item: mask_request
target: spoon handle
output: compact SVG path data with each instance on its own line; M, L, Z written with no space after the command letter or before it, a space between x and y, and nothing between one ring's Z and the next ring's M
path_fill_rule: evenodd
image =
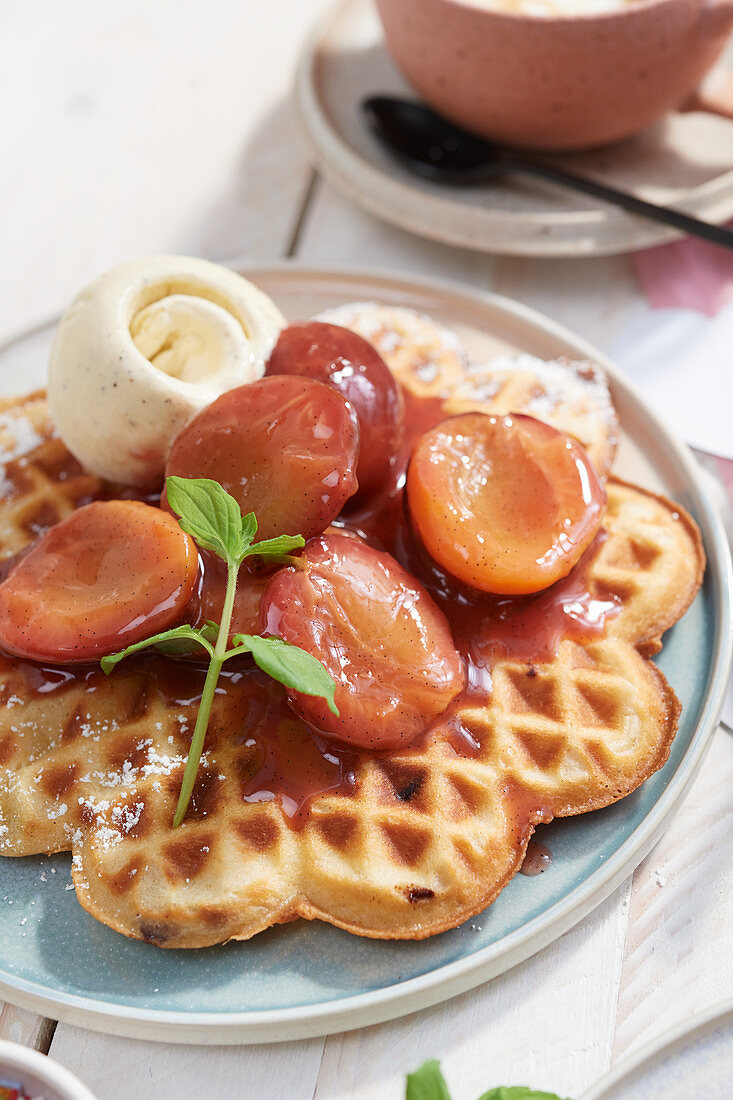
M503 161L505 168L518 170L571 188L621 207L626 210L668 225L726 248L733 249L733 230L723 226L714 225L672 208L654 204L630 194L575 174L559 167L519 156L511 155Z

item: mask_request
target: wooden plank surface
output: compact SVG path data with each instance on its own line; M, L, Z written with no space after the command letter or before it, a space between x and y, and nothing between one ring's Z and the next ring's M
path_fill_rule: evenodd
M298 1100L313 1097L322 1056L323 1040L245 1047L203 1047L148 1043L96 1034L60 1023L50 1051L51 1056L76 1073L101 1100L163 1100L188 1100L195 1097L210 1097L214 1100L227 1100L241 1097L245 1100Z
M7 1003L0 1002L0 1039L16 1042L42 1051L46 1053L50 1047L55 1028L55 1022Z
M621 978L613 1061L665 1031L731 996L733 989L733 759L733 737L720 728L694 786L656 848L635 872L624 964Z
M630 886L629 882L562 938L530 960L484 986L421 1013L375 1027L327 1039L315 1100L402 1100L405 1075L429 1058L439 1057L456 1099L473 1098L495 1084L529 1084L573 1097L604 1072L610 1061L618 982L622 964Z

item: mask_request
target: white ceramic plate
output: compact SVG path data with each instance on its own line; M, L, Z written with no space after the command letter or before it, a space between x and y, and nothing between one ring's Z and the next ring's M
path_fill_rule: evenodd
M733 999L715 1006L682 1025L664 1034L622 1062L583 1096L581 1100L729 1100L733 1094Z
M99 1030L148 1039L199 1043L256 1042L301 1038L368 1025L432 1005L502 973L555 940L603 900L647 855L690 786L716 725L730 662L730 558L723 533L691 454L674 440L602 356L570 333L532 311L496 296L466 292L458 286L353 271L284 266L245 272L278 302L288 318L305 318L344 301L369 299L419 308L456 329L474 354L485 356L517 349L544 357L592 357L608 366L624 433L616 469L627 478L668 494L693 512L701 526L709 559L704 588L683 620L668 633L659 663L683 703L683 718L667 765L632 795L608 809L543 826L543 836L554 855L550 871L533 879L518 874L485 913L459 928L419 943L379 942L353 936L324 924L302 922L273 929L248 941L200 951L163 951L112 932L83 912L69 888L69 856L0 861L0 897L14 901L12 907L0 905L0 994L26 1007ZM17 344L0 358L0 390L11 393L44 383L49 331Z
M530 256L586 256L627 252L678 238L679 232L562 188L517 175L480 188L452 188L423 181L399 167L366 129L358 107L363 97L377 93L415 97L387 54L378 17L371 0L341 0L308 41L299 63L296 91L304 127L320 170L332 184L369 212L418 235L479 251ZM708 221L723 222L733 215L733 121L700 113L669 115L665 121L643 135L594 152L557 156L556 163L654 202L675 206Z

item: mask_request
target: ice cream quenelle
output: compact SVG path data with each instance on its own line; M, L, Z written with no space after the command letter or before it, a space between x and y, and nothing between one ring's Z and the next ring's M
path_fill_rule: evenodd
M157 256L123 263L82 289L61 319L51 351L49 371L49 400L54 422L66 446L91 473L119 483L142 486L153 484L161 477L171 441L193 416L227 390L259 379L285 318L265 293L234 271L200 259L181 256Z

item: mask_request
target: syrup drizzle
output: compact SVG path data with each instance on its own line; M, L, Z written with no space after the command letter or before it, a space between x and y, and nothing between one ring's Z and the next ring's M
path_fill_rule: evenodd
M205 747L215 755L219 746L234 751L240 798L251 803L278 800L288 821L297 829L305 823L312 798L330 791L348 793L354 790L359 754L332 745L302 722L288 706L284 688L243 659L234 659L223 668L216 694L227 709L227 723L216 722L216 703ZM189 712L188 729L192 730L206 675L206 667L195 660L174 660L159 654L143 653L125 661L127 674L140 677L141 698L155 695L168 711ZM95 693L111 682L98 665L55 666L0 655L0 672L19 672L28 698L58 697L73 689L86 696Z
M252 748L254 754L252 775L242 784L241 795L243 800L250 803L278 801L285 816L294 828L301 828L308 818L310 802L314 797L329 793L349 794L354 791L359 758L357 754L332 746L316 733L293 717L292 712L282 713L283 702L273 722L267 727L260 726L248 731L245 747Z
M456 644L466 661L468 672L468 693L473 697L491 692L491 669L497 659L504 657L533 664L551 659L564 636L583 641L602 633L606 620L620 611L621 601L617 596L591 592L590 566L599 548L608 536L602 530L569 575L544 591L529 596L496 597L462 588L432 563L420 569L413 565L414 571L426 585L451 623Z
M607 537L602 531L569 576L543 592L527 597L495 598L460 585L428 558L411 535L404 499L405 476L410 454L418 437L446 416L442 399L422 398L405 391L406 433L390 484L363 509L344 513L334 525L357 533L377 548L387 551L424 583L446 615L468 670L468 688L424 735L443 738L460 756L479 757L483 746L460 716L464 702L481 703L491 695L491 667L502 655L528 662L528 674L533 675L533 662L551 658L561 637L569 636L581 640L602 634L607 618L621 609L618 597L590 591L589 566L600 541ZM310 801L327 792L350 794L355 788L360 754L327 741L299 720L288 706L284 689L255 668L233 661L223 671L217 694L232 693L236 699L239 731L228 734L241 750L240 794L243 801L253 803L277 800L292 828L301 828L308 818ZM206 670L192 661L143 654L125 662L125 669L139 668L152 677L151 686L170 707L192 707L199 700ZM77 687L93 693L107 680L98 666L55 666L0 656L0 662L19 671L29 694L46 697ZM538 815L507 789L507 798L516 810L517 829L526 836L527 822ZM153 493L110 494L157 503L157 490ZM217 732L210 730L206 748L216 750ZM6 576L11 563L0 563L0 581ZM197 592L201 603L202 581Z
M535 837L532 837L529 842L523 863L520 869L520 873L526 876L533 877L543 873L548 870L552 862L552 854L546 846L538 841Z
M307 820L310 802L314 797L330 792L351 793L354 789L359 756L352 751L336 749L299 719L288 706L283 687L256 669L242 666L224 671L230 685L217 689L226 693L235 687L240 731L226 737L237 746L241 799L249 804L277 800L292 827L301 828Z

